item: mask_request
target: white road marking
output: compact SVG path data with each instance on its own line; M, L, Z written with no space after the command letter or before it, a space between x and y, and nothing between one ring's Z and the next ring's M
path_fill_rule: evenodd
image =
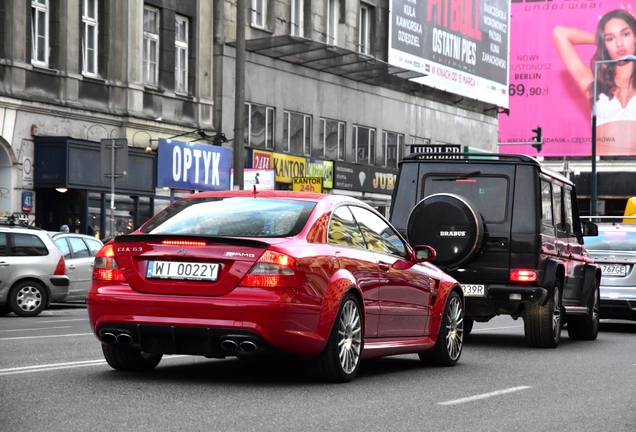
M53 335L31 336L16 337L2 338L0 338L0 341L15 340L31 339L44 338L65 337L77 336L81 336L94 335L94 333L83 333L79 334L75 334Z
M524 326L520 325L517 325L515 326L498 327L490 328L473 329L471 332L471 333L488 331L493 330L511 329L514 328L521 328Z
M510 388L482 394L459 399L443 402L437 403L440 405L456 405L471 402L488 398L502 395L515 392L532 388L528 386L519 386Z
M86 321L89 319L87 318L82 318L78 319L74 319L58 320L42 321L38 321L38 323L53 323L51 322L57 323L61 322L80 321Z
M10 332L25 331L44 330L54 329L71 328L71 326L60 326L59 327L55 327L35 328L14 329L0 330L0 332Z

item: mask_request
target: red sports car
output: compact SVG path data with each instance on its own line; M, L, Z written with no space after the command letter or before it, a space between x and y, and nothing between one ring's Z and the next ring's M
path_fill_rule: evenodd
M305 358L309 373L327 381L342 382L353 379L363 358L418 352L422 361L454 366L460 357L463 345L464 303L461 287L455 280L428 262L436 252L428 246L411 247L377 211L359 200L343 196L280 191L229 191L198 193L175 202L130 235L119 236L104 246L95 259L92 287L86 300L92 329L102 344L103 353L110 366L118 370L152 370L165 354L184 354L220 358L231 356L244 357L280 351Z

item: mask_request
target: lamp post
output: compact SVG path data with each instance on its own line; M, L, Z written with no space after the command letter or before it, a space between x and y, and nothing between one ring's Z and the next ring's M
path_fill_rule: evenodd
M597 92L597 65L602 64L617 63L625 61L636 61L636 55L629 55L619 59L601 60L594 62L593 89L592 120L592 134L591 173L592 178L591 181L591 204L590 213L593 217L597 215L597 171L596 166L597 134L596 130L597 118L596 108Z

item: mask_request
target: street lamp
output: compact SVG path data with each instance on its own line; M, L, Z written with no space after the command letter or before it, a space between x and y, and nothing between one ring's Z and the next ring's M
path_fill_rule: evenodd
M592 168L591 176L592 174L591 185L591 204L590 213L593 217L597 215L597 181L596 158L597 140L596 135L597 135L596 131L597 115L596 110L597 88L597 65L600 64L616 63L626 61L636 61L636 55L629 55L619 59L601 60L594 62L593 91L592 118L592 152L591 156Z

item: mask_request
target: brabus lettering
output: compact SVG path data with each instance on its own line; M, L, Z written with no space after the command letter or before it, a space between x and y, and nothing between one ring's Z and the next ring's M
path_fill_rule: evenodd
M439 233L440 237L465 237L467 236L467 232L465 231L440 231Z

